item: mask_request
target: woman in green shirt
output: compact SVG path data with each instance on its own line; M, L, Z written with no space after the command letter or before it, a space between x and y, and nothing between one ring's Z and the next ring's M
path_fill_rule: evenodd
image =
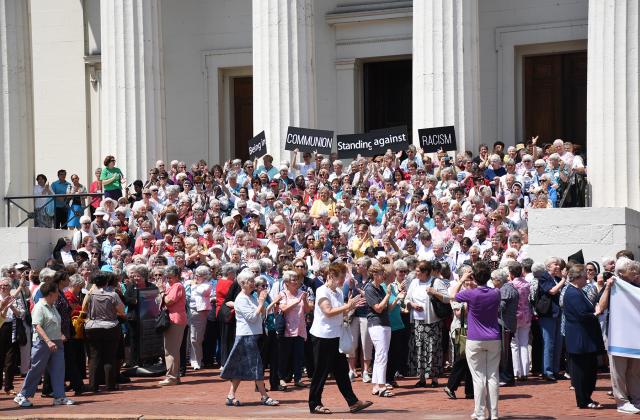
M102 183L105 198L109 197L117 201L118 199L122 197L122 185L126 185L126 180L121 170L115 166L116 160L114 156L108 155L104 160L104 166L100 176L100 180Z

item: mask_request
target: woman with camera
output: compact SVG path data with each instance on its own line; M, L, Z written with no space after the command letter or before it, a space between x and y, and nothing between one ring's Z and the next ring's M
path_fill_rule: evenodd
M457 302L467 304L467 314L468 328L465 353L473 381L475 408L472 418L487 418L485 411L488 405L491 418L498 418L499 374L499 367L501 351L501 336L498 316L501 298L500 289L488 288L487 283L491 276L491 270L487 263L480 261L474 264L472 272L466 272L455 286L450 290L450 297ZM469 280L474 280L478 287L461 290L463 284L469 284Z

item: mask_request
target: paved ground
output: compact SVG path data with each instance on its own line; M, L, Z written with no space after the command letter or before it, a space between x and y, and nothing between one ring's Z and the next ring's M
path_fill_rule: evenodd
M135 378L131 384L123 385L120 391L110 393L88 394L76 398L79 404L71 407L51 407L52 400L38 397L33 399L35 407L28 409L17 409L12 400L3 394L0 398L0 417L9 418L40 419L54 418L65 419L87 418L95 420L106 419L162 419L183 417L216 418L233 417L246 418L271 418L286 419L309 418L306 402L308 390L295 390L288 392L275 392L270 394L281 401L281 407L265 407L258 404L259 396L248 382L241 384L238 397L243 403L242 407L224 407L224 398L228 390L228 383L219 380L217 369L187 374L181 386L159 388L155 378ZM370 398L375 404L368 410L356 415L349 414L346 405L333 382L329 382L325 390L324 403L335 412L333 416L317 416L324 418L351 418L364 417L372 419L468 419L473 407L473 401L461 399L454 401L447 399L441 388L433 389L412 389L415 379L400 380L395 398L380 398L369 395L371 386L360 382L354 384L354 390L361 399ZM555 384L550 384L537 379L530 380L527 384L508 388L501 388L500 403L501 418L515 419L630 418L616 412L614 401L606 395L609 385L608 375L600 375L594 399L606 405L604 410L580 410L575 407L574 393L568 389L570 381L561 381Z

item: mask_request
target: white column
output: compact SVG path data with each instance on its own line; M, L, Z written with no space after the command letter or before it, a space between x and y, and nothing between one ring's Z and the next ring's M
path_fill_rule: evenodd
M23 0L0 0L0 161L2 168L0 172L0 198L9 195L30 195L35 182L34 165L31 59L31 50L28 2ZM3 199L0 203L0 226L6 226L6 205ZM26 208L32 208L32 202L22 200L17 203ZM16 216L12 216L13 224L18 220Z
M587 132L588 178L592 186L592 206L597 207L627 207L640 210L640 111L639 72L640 64L638 48L640 48L640 14L637 0L599 0L589 2L588 42L587 110Z
M117 1L101 1L101 45L102 67L101 118L101 141L100 148L102 157L113 154L117 159L117 166L123 171L129 183L137 178L146 179L147 168L157 160L166 158L164 94L160 0L119 0Z
M480 139L479 74L479 61L478 0L422 0L413 2L413 132L414 144L419 145L417 131L420 128L455 125L458 151L471 150L475 152Z
M255 133L265 130L268 151L274 158L275 163L290 159L290 154L284 150L284 141L288 125L310 128L316 128L316 106L315 55L313 26L313 0L252 0L252 10L253 42L252 46L253 66L253 128Z

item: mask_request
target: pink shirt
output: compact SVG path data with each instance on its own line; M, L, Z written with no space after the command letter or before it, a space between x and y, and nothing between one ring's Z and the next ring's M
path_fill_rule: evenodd
M306 340L307 337L304 308L304 303L301 301L285 313L285 337L301 337ZM284 306L288 306L293 301L299 298L303 294L302 290L298 289L297 293L294 295L287 290L280 292L283 297L280 302Z
M170 300L174 303L167 305L167 308L171 322L178 325L187 325L186 304L186 295L184 287L181 283L177 282L167 288L165 295L168 300Z
M453 236L450 228L448 227L442 230L441 230L436 227L430 230L430 232L432 237L432 242L436 242L440 241L446 244L448 242L453 238Z

